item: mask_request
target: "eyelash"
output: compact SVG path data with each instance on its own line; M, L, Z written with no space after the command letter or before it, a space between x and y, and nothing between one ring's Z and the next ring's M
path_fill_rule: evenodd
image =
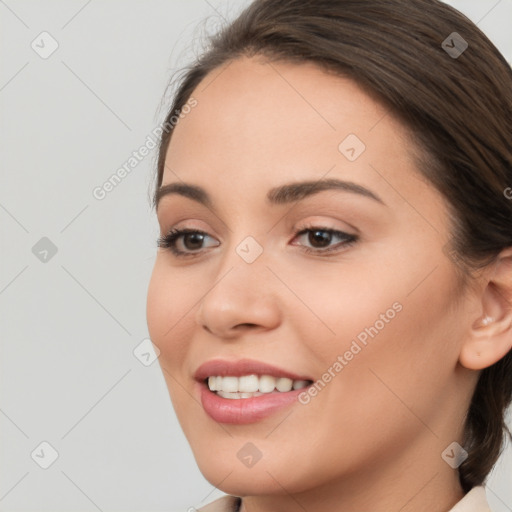
M351 246L358 241L358 237L341 231L317 226L310 226L299 231L295 234L294 239L307 233L319 231L328 233L331 235L339 236L343 241L328 249L314 249L303 246L304 253L321 255L326 253L339 252L341 248L346 248ZM157 247L170 250L174 256L182 258L193 257L201 253L199 252L187 252L181 251L176 248L176 241L182 236L188 234L197 234L209 236L207 233L199 230L187 228L181 229L171 229L166 235L160 236L157 240Z

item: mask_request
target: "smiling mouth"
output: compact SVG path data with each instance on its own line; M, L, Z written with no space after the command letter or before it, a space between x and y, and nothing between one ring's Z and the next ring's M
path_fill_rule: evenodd
M263 375L250 374L241 376L231 376L227 375L221 376L210 376L203 381L210 391L223 398L230 399L246 399L276 393L284 393L305 388L314 382L310 380L295 380L285 377L276 377L269 375Z

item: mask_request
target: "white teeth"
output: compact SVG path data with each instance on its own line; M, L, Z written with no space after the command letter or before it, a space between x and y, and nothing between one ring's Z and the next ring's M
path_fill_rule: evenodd
M222 385L221 390L227 392L235 392L239 391L238 386L239 379L236 377L229 376L225 376L222 380Z
M294 390L303 388L307 386L308 385L308 381L302 380L296 380L298 381L293 381L293 388Z
M275 388L276 384L276 378L271 376L265 375L264 375L260 377L259 382L259 391L263 393L268 393L272 392Z
M223 398L232 399L246 398L250 398L254 396L259 396L263 394L264 393L256 392L252 393L246 392L239 392L229 393L231 392L218 391L217 394Z
M293 380L288 378L278 378L276 384L276 389L281 392L287 392L292 390L293 384Z
M279 392L288 392L292 390L300 389L307 386L310 382L305 380L294 380L284 377L278 378L268 375L259 376L252 374L239 377L229 376L210 376L208 379L208 386L211 391L216 391L218 395L227 398L248 398L254 396L258 396L265 393L270 393L276 390Z
M243 392L257 392L259 389L259 380L257 375L249 375L240 377L239 376L238 391Z

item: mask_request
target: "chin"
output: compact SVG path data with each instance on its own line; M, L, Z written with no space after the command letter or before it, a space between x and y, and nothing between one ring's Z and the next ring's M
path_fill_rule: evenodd
M297 484L294 478L290 481L290 475L286 476L286 468L280 469L274 467L270 467L261 460L252 467L244 467L238 460L236 465L227 463L209 460L197 461L199 468L204 477L214 486L226 493L238 496L265 495L283 494L283 487L289 492L299 492L304 490L302 486Z
M281 441L274 446L267 440L266 445L261 441L261 459L255 460L256 452L248 443L247 438L241 437L234 437L222 443L213 441L198 443L191 444L195 459L200 471L206 480L225 493L240 496L265 495L279 495L284 493L283 488L288 493L300 493L321 485L323 478L327 479L329 475L323 474L324 467L316 467L309 461L299 459L294 452L291 444L285 444ZM247 455L253 453L253 461Z

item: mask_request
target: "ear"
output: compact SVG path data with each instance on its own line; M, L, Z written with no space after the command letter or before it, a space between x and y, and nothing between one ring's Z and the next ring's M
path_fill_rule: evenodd
M459 361L462 366L474 370L481 370L492 365L504 357L512 348L512 246L500 252L496 262L491 265L481 297L481 315L474 320L460 353Z

